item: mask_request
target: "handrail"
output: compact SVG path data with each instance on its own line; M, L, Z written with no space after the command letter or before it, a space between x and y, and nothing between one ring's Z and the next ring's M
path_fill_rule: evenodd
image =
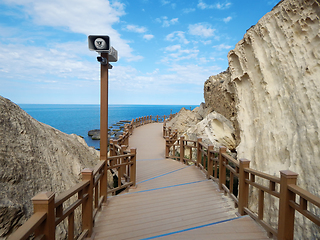
M172 133L176 131L168 127L164 122L163 131L163 136L166 140L166 158L170 158L178 160L186 164L192 162L201 170L206 174L207 178L216 181L219 185L220 190L229 195L235 203L240 215L247 214L257 221L267 232L270 237L275 236L278 240L287 239L293 239L294 229L295 210L299 212L314 223L320 226L320 217L310 211L309 204L311 204L320 211L320 198L297 186L296 182L298 174L288 171L280 171L280 177L270 175L254 169L250 168L250 161L245 159L236 160L226 152L226 147L220 147L218 152L213 150L213 145L206 146L199 137L197 141L186 140L183 136L179 138L178 137L172 138ZM266 193L267 194L279 199L278 226L272 226L267 222L264 213ZM258 199L257 213L249 207L249 199ZM258 190L258 196L254 196L252 191L249 195L249 185ZM191 160L194 152L197 156L196 161ZM190 160L184 156L189 150ZM296 195L300 197L300 201L296 203ZM195 144L190 146L190 143Z
M320 208L320 198L316 196L313 195L307 191L293 184L289 184L288 186L288 190L293 193L299 196L301 198L300 199L299 203L296 203L295 199L291 199L289 203L291 207L300 212L300 213L319 226L320 224L320 217L308 210L308 203L310 203L319 208Z
M28 239L31 234L45 221L46 217L47 214L44 212L36 212L38 213L34 213L22 226L18 228L14 234L14 236L9 236L8 240L15 240L17 239L24 240Z
M28 239L30 235L34 233L36 239L40 239L55 240L55 227L65 219L68 219L68 239L74 239L75 208L76 209L82 206L82 231L77 239L81 240L92 235L93 221L103 202L107 201L107 195L131 186L135 186L136 182L136 149L125 150L129 144L129 137L132 133L133 129L142 125L154 122L162 122L172 118L174 115L166 116L148 116L136 119L125 125L125 130L118 140L110 140L110 144L109 157L105 160L100 160L93 169L84 169L82 172L82 181L62 193L56 197L54 192L43 192L37 195L32 199L34 207L34 214L25 223L9 236L8 240L24 239ZM108 170L113 170L118 176L118 187L108 191L107 188L107 174ZM77 199L73 198L77 194Z
M72 196L74 195L83 189L91 183L88 181L81 181L81 182L77 184L71 188L67 190L62 193L56 198L55 199L55 207L56 207L62 204Z

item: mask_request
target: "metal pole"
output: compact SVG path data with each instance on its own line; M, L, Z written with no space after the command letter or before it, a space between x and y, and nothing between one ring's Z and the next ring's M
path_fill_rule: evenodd
M108 58L108 53L101 53L101 57L103 57L107 59L107 64L101 64L101 94L100 99L101 97L100 108L100 160L107 160L108 144L108 67L109 63Z

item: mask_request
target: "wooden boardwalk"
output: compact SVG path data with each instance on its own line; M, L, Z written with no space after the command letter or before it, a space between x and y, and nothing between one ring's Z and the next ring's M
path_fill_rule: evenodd
M249 217L237 217L236 210L232 207L233 203L224 194L219 192L218 186L212 180L207 180L204 174L194 166L188 166L176 161L164 158L165 152L165 141L162 137L162 123L153 123L135 129L134 133L130 138L130 147L137 147L137 186L125 193L109 198L108 203L104 205L95 223L94 232L94 239L198 239L268 239L264 230Z

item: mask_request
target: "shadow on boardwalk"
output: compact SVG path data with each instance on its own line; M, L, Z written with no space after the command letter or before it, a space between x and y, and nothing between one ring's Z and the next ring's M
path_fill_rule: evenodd
M237 217L229 199L219 192L218 186L210 180L206 179L205 175L194 166L187 166L171 159L165 159L165 141L162 137L162 123L153 123L135 129L134 133L130 138L130 147L137 147L137 187L117 196L110 197L107 205L103 207L94 227L94 239L214 239L268 239L264 230L249 217Z

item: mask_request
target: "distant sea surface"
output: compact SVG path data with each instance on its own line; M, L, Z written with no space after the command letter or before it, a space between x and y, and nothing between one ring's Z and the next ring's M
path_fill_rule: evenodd
M87 134L89 130L98 129L100 128L100 105L57 104L18 104L21 108L34 118L39 121L49 125L65 133L70 134L74 133L78 135L83 136L88 145L99 149L100 145L99 140L92 140ZM108 123L109 127L114 124L122 120L131 120L140 117L152 115L152 116L161 115L168 115L171 113L178 113L182 107L193 110L197 105L109 105Z

